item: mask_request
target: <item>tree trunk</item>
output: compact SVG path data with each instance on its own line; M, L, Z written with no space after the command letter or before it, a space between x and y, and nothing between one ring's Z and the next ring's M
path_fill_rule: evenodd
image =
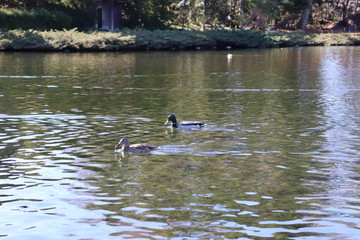
M342 21L344 21L344 23L347 19L347 12L350 0L346 0L348 1L344 1L342 9Z
M306 5L303 11L300 19L298 24L298 28L303 30L306 29L312 8L313 2L313 0L307 0Z

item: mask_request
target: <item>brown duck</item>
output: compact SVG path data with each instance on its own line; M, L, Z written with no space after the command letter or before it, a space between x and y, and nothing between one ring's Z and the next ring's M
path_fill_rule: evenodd
M115 147L115 150L120 147L124 151L138 153L145 153L149 152L158 148L159 147L151 144L142 143L140 144L134 144L130 145L128 139L123 137Z

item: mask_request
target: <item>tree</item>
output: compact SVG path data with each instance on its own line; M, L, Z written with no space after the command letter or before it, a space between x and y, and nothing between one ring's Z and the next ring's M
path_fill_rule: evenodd
M345 22L347 19L347 15L349 6L350 0L346 0L343 2L342 13L342 17L341 21Z
M10 8L25 8L42 7L57 6L75 9L84 9L95 4L97 0L43 0L3 0L0 2L0 6Z
M78 27L82 28L87 27L91 27L94 25L95 17L95 11L94 11L97 1L98 0L1 0L0 7L11 8L37 9L39 8L49 10L56 10L64 13L72 17L72 27Z
M306 6L304 8L298 24L298 28L303 30L307 28L306 27L308 23L313 4L313 0L306 0Z
M142 27L150 29L160 28L166 28L172 24L175 16L173 11L177 2L174 0L129 0L127 6L125 10L126 20L126 25L129 27Z
M38 7L42 6L48 1L46 0L2 0L0 3L0 7L11 8L23 8Z

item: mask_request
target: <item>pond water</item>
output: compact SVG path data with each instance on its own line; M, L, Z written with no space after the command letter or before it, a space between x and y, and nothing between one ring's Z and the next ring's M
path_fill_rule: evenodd
M303 48L191 52L73 53L0 53L0 225L0 239L60 240L65 239L302 239L360 239L360 47L311 47ZM150 154L138 154L114 152L114 145L125 136L132 143L152 143L161 147ZM200 130L172 130L163 124L171 112L180 120L200 120L207 124Z

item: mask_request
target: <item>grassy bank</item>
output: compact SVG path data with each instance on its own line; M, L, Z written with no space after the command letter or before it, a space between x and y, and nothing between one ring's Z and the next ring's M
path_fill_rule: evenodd
M24 30L18 30L0 31L0 51L116 51L139 50L186 50L205 49L246 48L266 48L300 46L353 45L360 45L360 34L306 34L297 32L293 33L277 32L250 31L235 31L219 30L197 31L167 30L162 30L150 31L141 29L135 30L125 30L117 32L109 32L97 31L83 32L72 29L73 30L50 31Z

